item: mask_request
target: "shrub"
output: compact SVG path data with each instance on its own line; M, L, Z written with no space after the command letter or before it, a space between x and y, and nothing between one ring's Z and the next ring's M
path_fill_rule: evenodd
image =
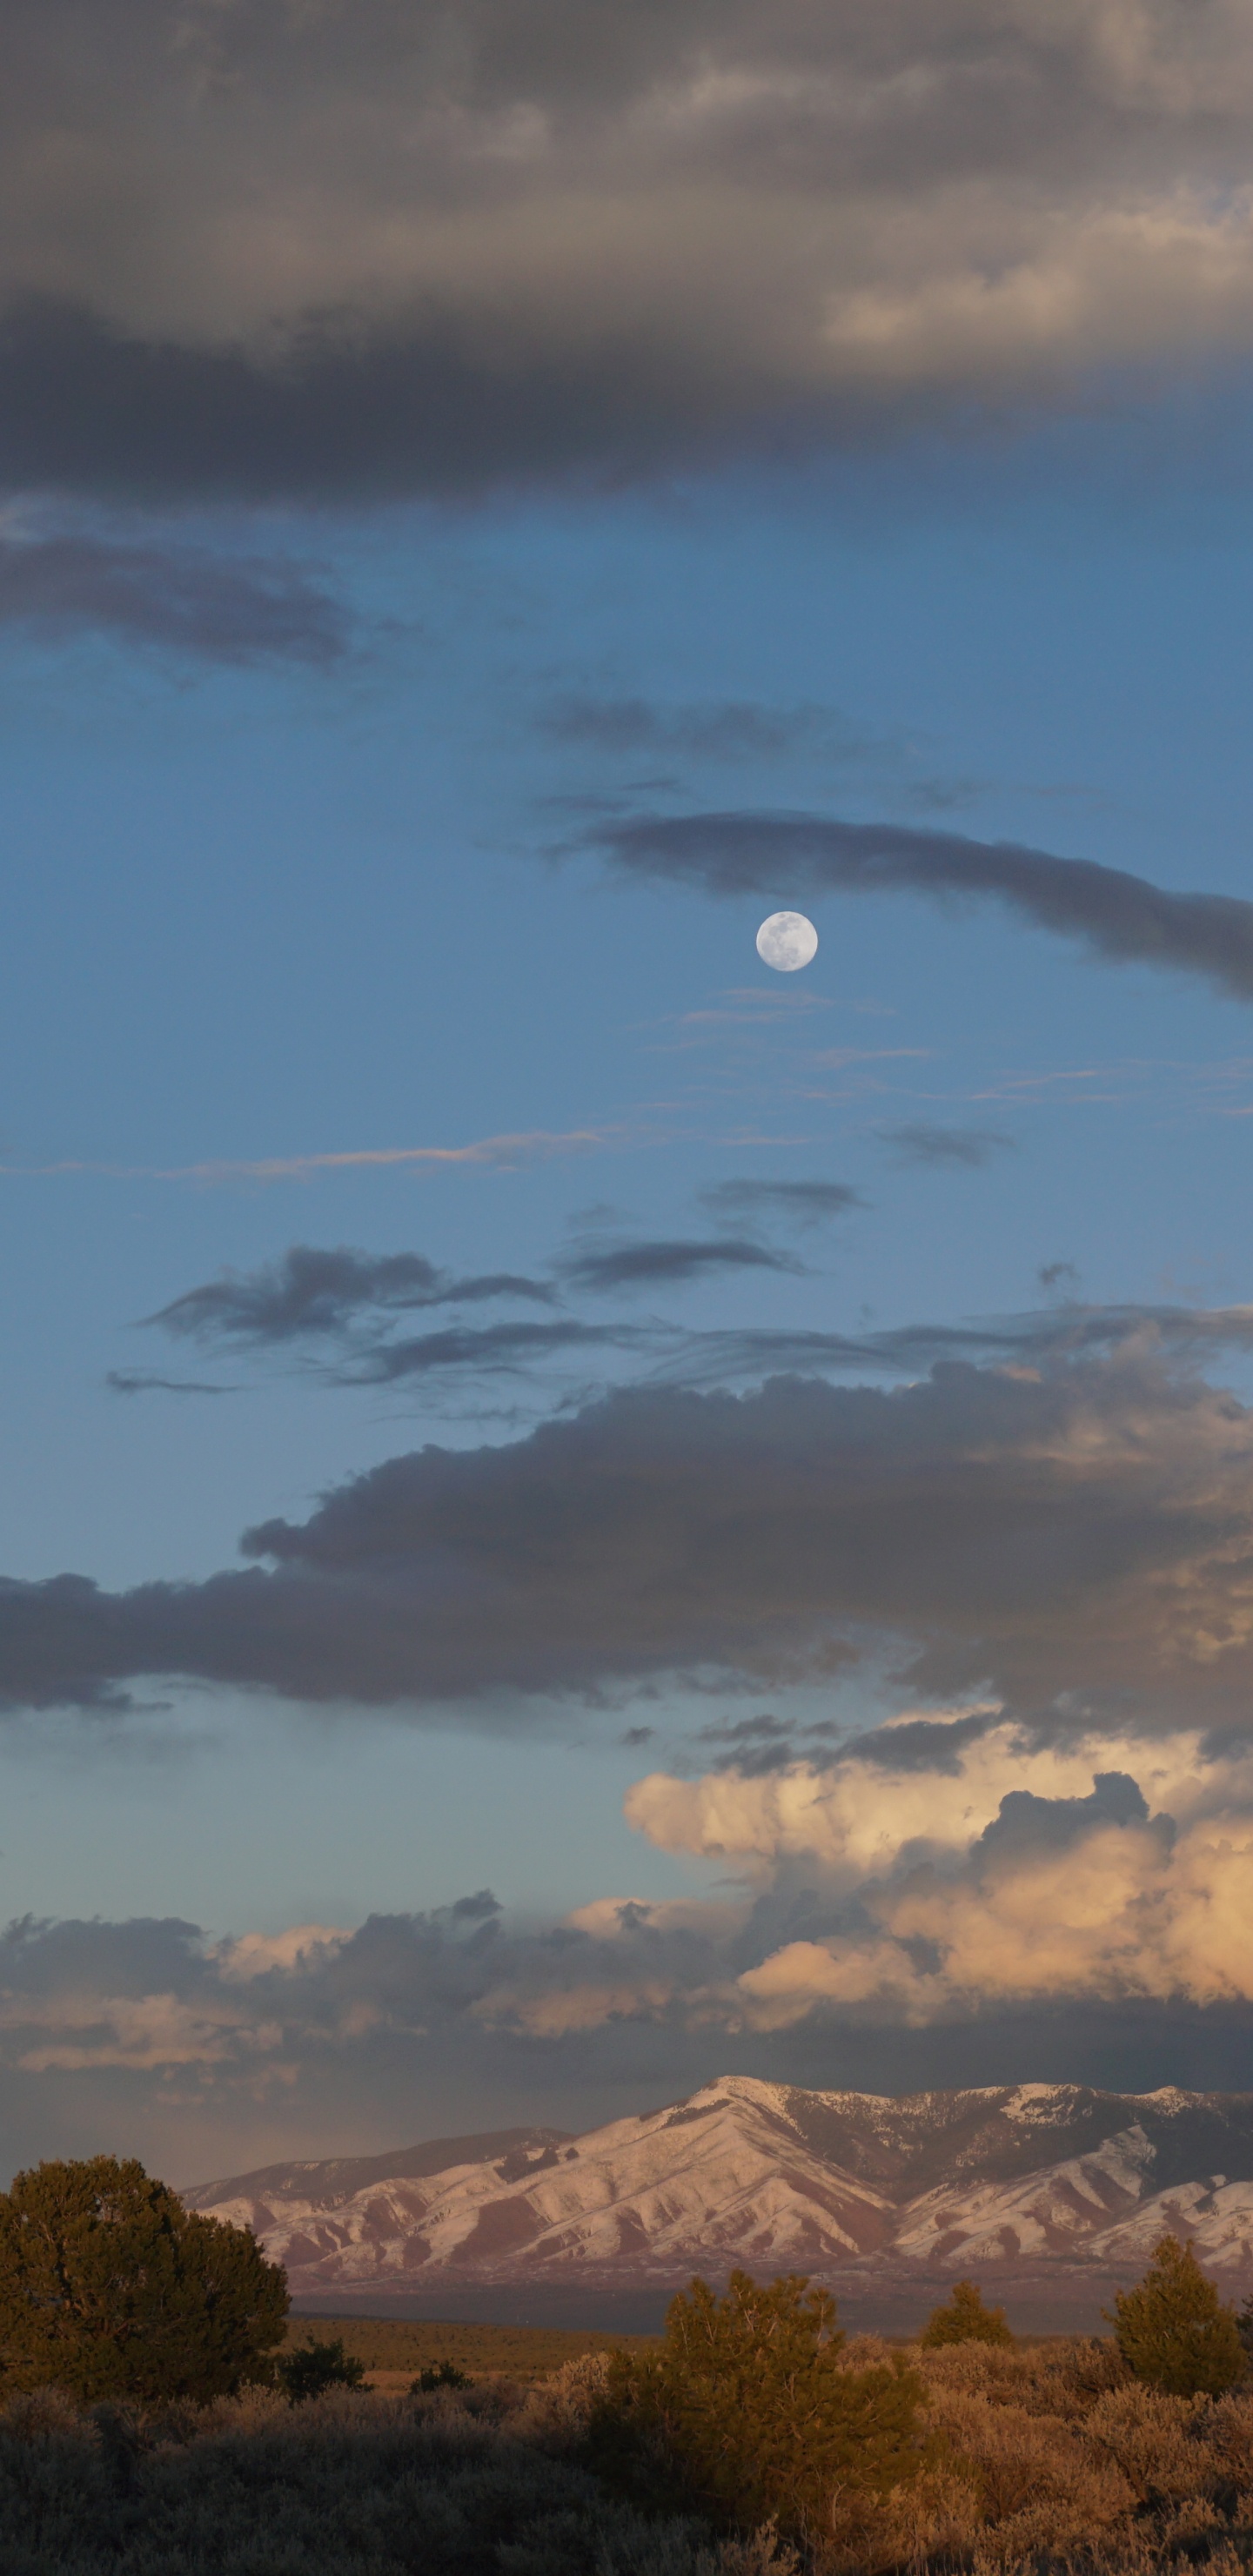
M1216 2288L1201 2271L1192 2248L1168 2233L1157 2242L1152 2263L1142 2282L1129 2292L1116 2294L1112 2321L1119 2353L1134 2376L1148 2386L1179 2396L1223 2394L1245 2375L1248 2364L1234 2312L1220 2301Z
M843 2494L881 2495L914 2477L922 2461L916 2428L923 2384L901 2361L860 2370L843 2368L834 2299L791 2275L765 2287L737 2270L721 2299L699 2278L670 2304L661 2349L635 2358L619 2352L610 2361L606 2398L591 2421L592 2462L655 2495L671 2480L672 2500L694 2506L718 2525L743 2530L773 2522L785 2537L816 2537L832 2528L834 2499Z
M366 2375L363 2361L346 2353L342 2337L320 2341L313 2339L280 2359L277 2365L278 2380L293 2404L302 2403L334 2387L360 2388Z
M410 2394L433 2393L443 2389L465 2390L473 2385L471 2378L456 2367L450 2359L444 2358L437 2364L424 2367L411 2385Z
M1014 2337L1006 2322L1003 2309L986 2309L979 2285L969 2280L960 2280L954 2284L949 2300L934 2310L922 2332L919 2342L926 2348L970 2342L1007 2346L1013 2346Z
M177 2197L134 2161L100 2157L87 2161L49 2162L17 2175L9 2192L0 2196L0 2394L4 2397L54 2384L84 2402L188 2397L201 2402L234 2391L245 2380L270 2374L269 2353L282 2339L288 2304L285 2272L265 2260L251 2232L184 2210Z

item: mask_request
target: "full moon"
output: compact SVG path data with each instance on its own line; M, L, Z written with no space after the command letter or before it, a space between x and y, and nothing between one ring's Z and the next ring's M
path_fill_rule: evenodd
M779 972L791 973L808 965L816 954L819 943L817 931L807 917L794 911L780 911L771 915L761 924L756 937L757 952L765 963Z

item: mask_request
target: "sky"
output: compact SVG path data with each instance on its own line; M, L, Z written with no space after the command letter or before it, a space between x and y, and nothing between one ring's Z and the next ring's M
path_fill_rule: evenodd
M1250 836L1253 549L1253 34L1237 0L780 0L767 14L732 0L94 0L12 0L0 118L0 814L7 857L0 976L5 1472L0 1494L0 2161L133 2152L173 2182L537 2120L572 2129L658 2106L725 2072L881 2092L1026 2081L1253 2088L1253 869ZM813 964L775 974L754 941L776 908L813 920Z

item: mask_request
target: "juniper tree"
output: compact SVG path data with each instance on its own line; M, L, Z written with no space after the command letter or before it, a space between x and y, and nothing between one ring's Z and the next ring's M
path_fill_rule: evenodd
M311 2338L285 2355L277 2362L277 2377L291 2402L297 2404L322 2394L332 2387L361 2388L365 2378L365 2363L346 2351L342 2336L323 2340Z
M637 2357L618 2352L611 2359L606 2399L592 2426L592 2456L602 2471L640 2492L698 2509L717 2524L749 2530L771 2521L788 2537L816 2536L830 2521L833 2498L851 2491L880 2495L912 2478L922 2461L916 2414L926 2392L903 2361L862 2369L843 2366L834 2299L795 2275L764 2286L737 2270L721 2298L698 2278L669 2305L661 2348Z
M1181 2396L1222 2394L1242 2378L1249 2367L1234 2311L1220 2301L1217 2289L1201 2270L1192 2247L1167 2234L1158 2241L1149 2271L1134 2289L1116 2295L1112 2317L1119 2354L1137 2379L1164 2392Z
M116 2397L144 2402L179 2396L201 2401L234 2391L243 2381L269 2376L271 2351L282 2339L289 2301L283 2268L266 2260L251 2232L187 2210L165 2185L149 2177L139 2162L102 2156L86 2161L47 2162L17 2175L8 2193L0 2195L0 2399L53 2384L87 2404Z
M985 2308L980 2285L968 2280L955 2282L948 2301L933 2311L920 2336L922 2346L930 2348L972 2341L1001 2346L1013 2346L1014 2338L1001 2308Z

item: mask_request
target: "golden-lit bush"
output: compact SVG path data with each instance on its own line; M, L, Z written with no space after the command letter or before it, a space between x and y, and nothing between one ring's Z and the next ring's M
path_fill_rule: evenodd
M1171 2396L1134 2382L1102 2395L1085 2421L1084 2432L1088 2445L1106 2455L1132 2487L1137 2502L1169 2501L1199 2495L1217 2472L1217 2460L1210 2436L1213 2410L1206 2398Z
M872 2504L917 2475L924 2454L918 2419L923 2384L900 2356L860 2369L844 2366L833 2298L793 2275L763 2286L736 2270L721 2298L699 2279L670 2303L662 2343L644 2355L614 2354L602 2403L592 2415L589 2456L604 2476L632 2495L666 2495L731 2531L774 2522L785 2537L817 2545L819 2536L856 2529Z

